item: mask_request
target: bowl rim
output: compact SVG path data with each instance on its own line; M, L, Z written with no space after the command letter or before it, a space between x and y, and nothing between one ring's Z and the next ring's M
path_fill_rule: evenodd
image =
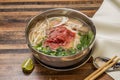
M81 53L86 49L90 47L94 42L96 37L96 29L94 24L90 18L88 16L81 12L77 10L69 8L51 8L53 9L49 9L38 14L31 18L29 22L28 21L27 25L25 29L25 32L26 42L30 50L32 49L33 50L38 53L43 55L47 57L56 58L67 58L71 57L76 56ZM27 34L30 29L28 31L29 26L32 21L34 21L34 19L38 17L38 16L50 11L55 11L56 10L61 10L66 11L70 11L80 14L85 17L87 18L94 28L95 32L94 30L94 37L90 44L88 46L82 50L74 54L66 56L53 56L45 54L41 52L40 52L32 47L30 41L29 40L29 36L28 38L29 34Z

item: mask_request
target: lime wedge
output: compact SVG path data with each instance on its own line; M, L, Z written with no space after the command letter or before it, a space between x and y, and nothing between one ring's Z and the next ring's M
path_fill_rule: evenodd
M22 65L22 68L24 72L32 72L32 71L34 67L34 66L33 62L31 58L30 58L26 60L25 60Z

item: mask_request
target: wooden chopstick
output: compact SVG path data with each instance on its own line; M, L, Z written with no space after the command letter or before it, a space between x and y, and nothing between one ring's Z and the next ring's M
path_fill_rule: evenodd
M89 78L90 78L100 71L102 68L106 66L114 60L117 56L115 56L111 59L105 64L101 67L99 68L94 72L86 78L83 80L89 80Z
M98 77L99 75L102 74L103 72L115 64L119 59L117 58L117 56L114 57L111 59L101 67L94 72L86 78L84 80L93 80ZM115 62L114 59L116 59ZM116 58L117 58L117 59Z
M88 80L94 80L100 75L104 72L109 68L111 67L120 60L118 57L114 62L110 63L109 65L104 68L94 76Z

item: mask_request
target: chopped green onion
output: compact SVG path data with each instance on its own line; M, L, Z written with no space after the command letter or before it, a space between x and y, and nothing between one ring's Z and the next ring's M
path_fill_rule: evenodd
M71 48L67 50L67 54L70 54L71 55L76 53L77 51L75 50L77 49Z

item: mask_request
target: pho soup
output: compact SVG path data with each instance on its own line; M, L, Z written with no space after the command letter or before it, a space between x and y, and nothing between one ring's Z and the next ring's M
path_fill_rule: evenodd
M55 16L53 17L46 17L45 19L41 20L38 21L30 30L29 34L29 38L30 44L31 44L33 48L42 53L47 55L56 56L67 56L76 54L81 51L88 47L90 45L94 38L94 35L90 27L85 23L81 20L79 20L75 18L64 16Z

